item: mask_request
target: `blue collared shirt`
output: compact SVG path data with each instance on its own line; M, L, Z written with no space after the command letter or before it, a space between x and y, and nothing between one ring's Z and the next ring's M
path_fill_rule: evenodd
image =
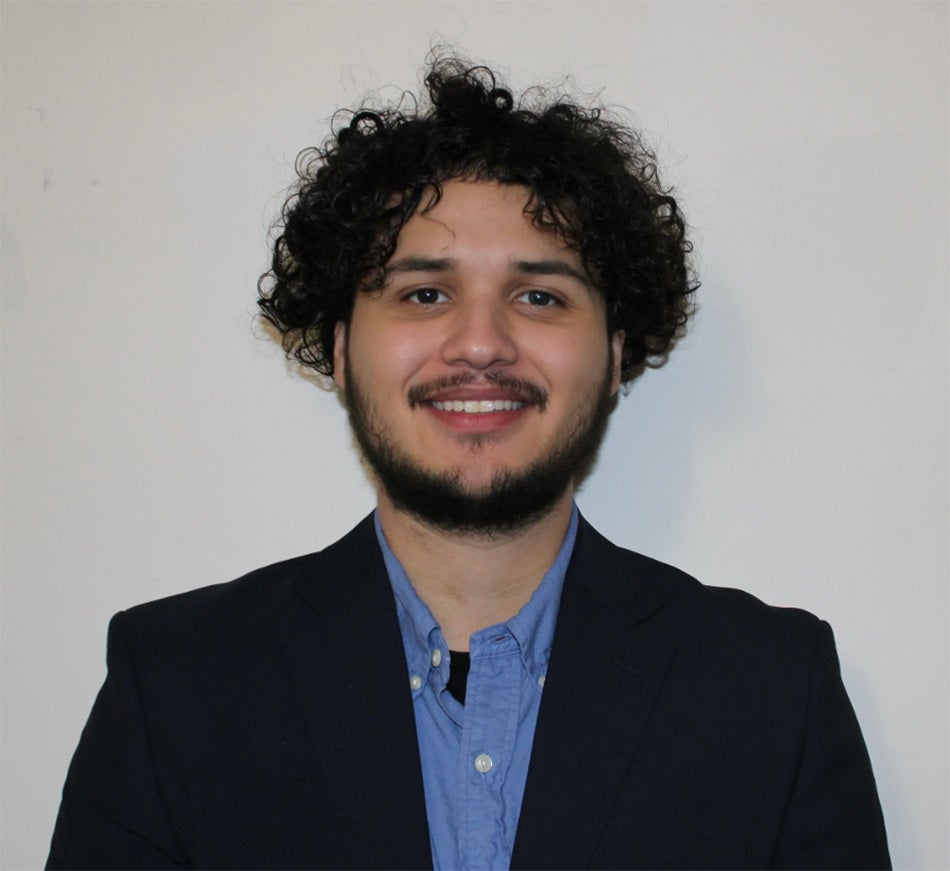
M408 668L408 683L412 696L422 769L434 869L505 869L509 867L566 569L573 549L579 515L575 505L565 539L554 562L527 604L511 619L475 632L470 639L470 663L464 706L446 688L451 665L448 648L433 615L415 591L399 561L389 547L376 516L376 529L395 597Z

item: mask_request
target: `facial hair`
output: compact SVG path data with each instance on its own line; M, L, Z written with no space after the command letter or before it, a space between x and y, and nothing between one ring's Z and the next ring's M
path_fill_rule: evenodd
M549 449L523 469L497 469L486 487L476 490L464 485L462 468L439 472L427 469L387 437L384 422L346 361L345 395L351 428L363 455L386 494L395 506L428 525L446 532L473 535L509 535L526 528L549 513L575 480L591 467L603 437L614 402L611 367L607 365L603 379L554 436ZM534 405L531 413L546 413Z

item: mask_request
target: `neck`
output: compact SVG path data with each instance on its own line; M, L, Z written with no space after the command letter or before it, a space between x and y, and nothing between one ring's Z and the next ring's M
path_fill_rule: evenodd
M563 542L571 517L573 490L569 487L550 512L524 529L505 535L458 534L442 530L396 508L383 492L378 492L378 514L387 542L402 565L417 593L433 614L451 650L468 651L470 634L513 617L526 604L553 563Z

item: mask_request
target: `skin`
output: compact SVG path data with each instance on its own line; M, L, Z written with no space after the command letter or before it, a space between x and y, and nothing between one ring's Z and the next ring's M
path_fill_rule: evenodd
M422 469L456 474L459 486L471 493L485 492L500 469L521 470L568 438L589 417L609 369L611 393L618 391L622 332L608 336L603 298L587 275L578 255L553 234L536 227L524 211L529 195L527 189L488 182L449 181L438 204L425 203L402 229L381 290L358 292L349 326L337 324L333 375L341 390L351 378L369 403L374 428ZM511 535L448 533L397 508L377 482L379 518L388 541L419 594L435 616L451 649L467 650L470 633L512 617L527 602L555 558L569 522L574 489L573 481L546 515ZM457 410L457 402L495 403L490 412L474 414Z

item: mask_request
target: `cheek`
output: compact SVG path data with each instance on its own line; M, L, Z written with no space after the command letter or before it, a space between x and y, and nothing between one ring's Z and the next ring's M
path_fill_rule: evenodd
M557 341L547 343L542 347L536 349L535 357L551 389L567 391L567 395L585 393L601 385L610 356L609 344L602 335L568 333L562 336Z
M349 351L350 365L362 379L371 379L375 383L401 383L411 379L418 370L423 367L430 354L422 332L413 330L351 329Z

